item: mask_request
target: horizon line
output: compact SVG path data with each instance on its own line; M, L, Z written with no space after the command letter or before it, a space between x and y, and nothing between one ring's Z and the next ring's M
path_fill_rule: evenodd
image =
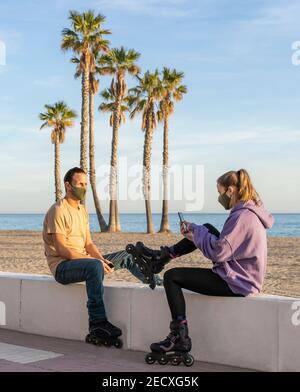
M46 212L0 212L0 215L41 215L46 214L47 210ZM193 214L209 214L222 215L226 215L230 213L228 212L198 212L178 211L188 215ZM119 215L146 215L146 213L144 212L119 212ZM280 214L284 215L289 214L300 215L300 212L270 212L271 214L275 214L280 215ZM152 215L160 215L163 213L159 212L152 212ZM169 212L169 215L177 215L178 212ZM89 215L97 215L96 212L89 212ZM103 215L109 215L109 212L104 212Z

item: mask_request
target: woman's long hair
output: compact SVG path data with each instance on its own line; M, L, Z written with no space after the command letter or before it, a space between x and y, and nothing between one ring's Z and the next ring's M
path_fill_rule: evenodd
M260 198L251 181L250 177L248 173L245 169L241 169L237 171L231 171L227 172L218 178L217 182L226 189L230 186L236 186L238 190L237 197L237 201L244 201L246 202L250 200L254 201L256 205L260 204L261 202Z

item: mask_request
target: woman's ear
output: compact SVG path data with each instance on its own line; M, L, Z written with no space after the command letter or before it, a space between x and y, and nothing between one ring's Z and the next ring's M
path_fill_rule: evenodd
M230 198L233 196L234 192L234 187L233 186L229 186L226 193Z

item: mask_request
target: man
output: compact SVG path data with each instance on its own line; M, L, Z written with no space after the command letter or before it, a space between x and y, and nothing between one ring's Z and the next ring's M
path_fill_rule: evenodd
M88 300L87 302L90 336L98 343L114 343L116 338L121 335L122 331L107 320L103 296L103 282L104 274L120 268L126 268L135 276L144 283L146 278L133 260L131 255L124 250L109 254L103 256L92 240L89 227L89 218L85 206L81 203L85 198L87 187L87 175L82 169L75 167L67 172L64 178L64 182L66 193L65 197L52 205L46 214L43 225L43 237L45 249L45 254L50 270L58 283L67 284L85 281ZM161 279L156 275L156 284L162 284Z

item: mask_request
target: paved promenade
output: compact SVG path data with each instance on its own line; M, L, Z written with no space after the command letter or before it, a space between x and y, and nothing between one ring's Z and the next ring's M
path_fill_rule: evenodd
M230 372L249 371L244 369L196 361L191 369L182 364L176 367L169 365L163 366L158 364L148 365L144 362L145 353L120 349L100 347L94 346L83 342L61 339L51 338L0 329L0 372L71 372L75 371L80 372L153 372L167 371L172 372L208 372L223 371Z

